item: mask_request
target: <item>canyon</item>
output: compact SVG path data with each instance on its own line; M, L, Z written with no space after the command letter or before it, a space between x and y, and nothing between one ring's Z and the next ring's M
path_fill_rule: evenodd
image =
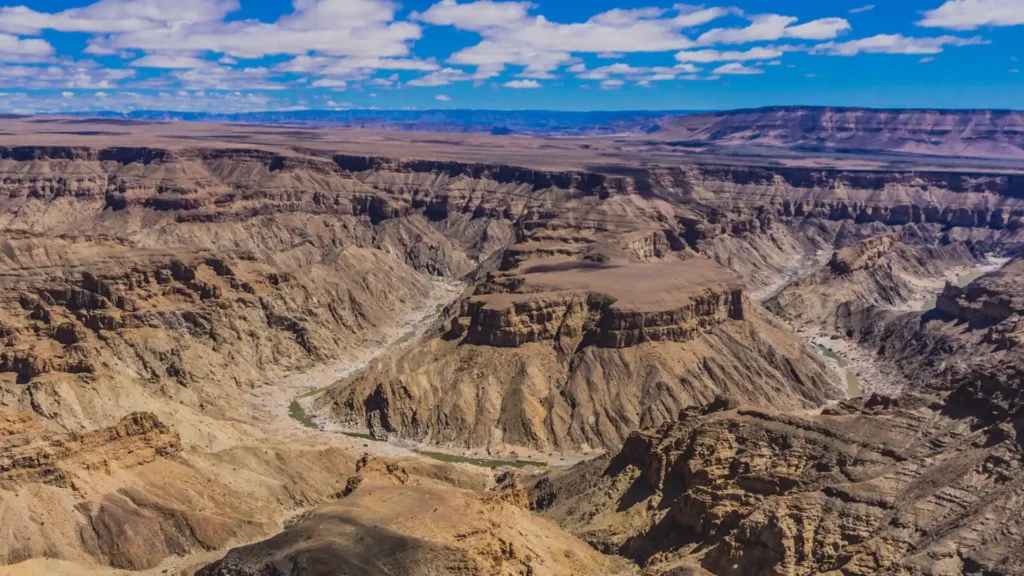
M925 158L918 167L772 165L646 155L646 143L618 151L523 137L407 137L334 129L126 123L105 119L13 119L0 144L0 559L25 574L58 563L66 570L239 574L318 574L328 565L369 573L559 574L776 573L928 573L943 569L1010 574L1020 570L1018 366L1020 259L961 287L945 284L951 271L981 270L996 257L1015 258L1024 234L1024 179L1012 167L947 169ZM813 344L825 337L844 343L880 368L862 379L864 397L850 398L842 375ZM582 462L509 471L434 460L414 451L539 463ZM293 401L312 426L287 418Z

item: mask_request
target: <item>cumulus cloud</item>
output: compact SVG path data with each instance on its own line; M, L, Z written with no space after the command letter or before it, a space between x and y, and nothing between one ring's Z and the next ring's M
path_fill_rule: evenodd
M53 90L69 88L92 89L108 89L116 87L120 82L134 76L134 70L124 69L111 69L99 67L90 62L79 62L39 66L21 65L0 65L0 84L6 88L19 88L35 90Z
M400 57L409 54L409 44L423 34L420 26L414 23L394 20L397 5L387 0L293 0L294 11L271 23L252 20L225 21L225 15L240 8L236 0L101 0L86 7L54 13L39 12L23 6L0 9L0 30L20 34L36 33L45 29L67 32L87 32L99 35L90 40L87 52L94 54L111 54L127 49L155 52L175 51L185 47L196 52L211 52L238 58L259 58L267 55L319 53L337 56Z
M449 96L444 94L440 94L440 95L435 96L435 99L439 101L448 102L452 100L453 99Z
M553 21L543 14L545 2L522 0L438 0L424 9L401 16L398 0L291 0L291 9L268 21L237 18L241 0L94 0L83 7L48 12L24 6L0 7L0 85L28 89L104 89L112 99L114 89L250 91L317 88L362 90L364 84L388 88L444 86L461 81L525 89L542 87L542 82L570 74L610 90L631 83L646 86L659 81L717 78L722 75L761 74L787 52L806 51L821 55L850 56L862 53L935 55L947 47L983 43L982 38L915 38L893 33L848 40L851 25L845 18L831 17L807 21L780 14L746 15L736 8L675 5L671 7L610 9L583 20ZM1024 0L933 0L942 6L924 13L920 25L963 29L1024 23ZM478 38L447 56L420 58L414 51L427 26L451 26ZM39 34L86 33L86 53L102 57L101 63L121 58L120 67L106 69L92 61L67 59ZM636 64L631 58L638 53L654 53L650 59L675 57L675 65ZM586 57L601 59L610 65L588 68ZM727 27L725 17L746 20L745 26ZM868 4L847 11L856 15L875 8ZM706 73L700 65L718 68Z
M435 59L404 58L352 57L341 57L300 55L273 67L274 72L305 74L324 77L336 80L347 80L354 81L367 79L380 71L392 71L399 70L406 71L429 72L441 69Z
M316 88L329 88L333 90L340 91L346 90L348 86L348 82L344 80L326 78L317 80L311 83L311 87Z
M195 57L191 55L177 54L150 54L131 62L130 65L134 67L147 67L152 68L175 69L202 68L213 64L212 63Z
M271 71L265 67L234 68L222 66L213 66L199 69L179 70L172 72L172 77L176 79L180 85L188 89L203 90L281 90L285 88L283 84L270 80Z
M692 51L683 51L676 54L675 58L681 62L709 63L734 61L738 62L756 60L771 60L784 55L784 50L773 46L757 47L744 51L720 51L712 49L707 49Z
M723 28L708 30L697 39L697 43L701 45L724 44L739 44L764 41L773 41L785 38L812 40L825 40L835 38L851 29L849 22L842 18L825 18L797 25L798 18L773 14L752 16L750 25L742 28Z
M110 33L134 32L222 20L228 13L239 8L237 0L102 0L87 6L54 13L39 12L26 6L0 7L0 31L23 35L38 34L44 30L53 30L61 32Z
M541 84L534 80L513 80L515 81L510 81L503 84L504 87L516 89L534 89L541 88Z
M717 75L755 75L764 74L764 70L754 67L749 67L737 62L733 62L721 66L713 70L712 74Z
M961 30L973 30L987 26L1014 26L1024 24L1024 0L949 0L935 9L926 11L922 20L918 22L918 26Z
M474 79L474 76L462 70L453 68L443 68L427 75L410 81L407 84L411 86L426 87L433 87L449 85L455 82L469 81Z
M8 93L0 103L0 111L22 113L64 113L72 111L102 111L129 112L133 110L149 110L156 109L192 112L229 113L300 109L293 101L265 94L236 91L224 92L184 91L178 90L154 93L127 91L106 92L68 91L51 95L29 94L18 92Z
M577 74L577 78L585 80L605 80L617 76L646 85L653 82L674 80L685 74L692 74L700 71L700 68L691 63L682 63L672 67L636 67L623 62L587 70L585 66L574 67L570 70Z
M42 62L50 59L55 53L54 47L44 40L29 38L25 39L9 34L0 33L0 62Z
M574 53L606 54L614 53L660 52L690 48L694 43L682 32L688 28L703 25L729 14L732 10L721 8L694 8L678 4L673 10L644 8L628 10L617 9L598 14L584 22L572 23L553 22L543 16L530 14L535 4L527 2L495 2L488 0L460 3L455 0L443 0L415 16L418 20L435 25L447 25L480 34L481 42L452 54L448 64L477 67L477 77L492 77L510 65L523 66L525 77L544 78L554 70L574 62Z
M882 34L867 38L838 43L828 43L820 44L812 48L812 53L839 56L855 56L862 53L919 55L932 55L942 53L946 46L967 46L987 43L981 37L965 38L953 36L944 36L931 38L909 37L898 34Z

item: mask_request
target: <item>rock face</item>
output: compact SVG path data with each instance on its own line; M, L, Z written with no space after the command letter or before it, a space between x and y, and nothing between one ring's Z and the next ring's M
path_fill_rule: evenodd
M887 233L852 244L834 252L826 265L789 283L765 301L765 307L777 315L795 324L831 332L843 332L850 327L851 318L865 308L884 310L920 309L926 298L943 290L944 280L950 270L965 270L983 265L988 262L981 245L970 240L945 242L931 234L898 235Z
M977 280L964 288L948 284L938 298L937 309L968 324L973 328L986 328L998 325L1015 317L1019 317L1024 310L1024 291L1018 282L1024 274L1024 263L1020 259L1016 259L1000 270Z
M985 421L979 434L963 434L964 427L980 422L943 417L941 409L927 409L928 398L875 398L848 403L817 417L795 417L741 409L712 414L688 413L660 429L633 435L602 472L590 472L594 482L577 496L573 491L584 486L567 478L543 481L533 489L539 506L601 549L626 554L657 573L682 565L698 565L715 574L842 573L849 574L962 572L1019 573L1021 558L1013 556L1022 544L1018 519L1010 511L1020 499L1020 443L1007 420ZM987 526L1001 526L997 536L983 537ZM929 424L921 421L922 416L936 416ZM565 500L563 490L575 495Z
M445 308L432 337L378 363L315 401L320 415L385 434L460 445L575 449L618 446L636 429L672 421L680 411L726 393L763 408L808 410L838 396L831 374L801 340L750 302L748 290L772 284L796 257L825 248L830 252L894 228L930 238L949 236L946 245L1012 246L1019 243L1022 213L1019 177L1004 174L921 172L911 173L707 166L538 170L500 162L465 163L356 156L275 143L262 150L236 145L86 147L55 144L0 147L0 413L13 433L3 443L0 476L0 558L9 563L42 556L146 570L167 557L265 537L286 511L326 503L347 489L355 458L341 450L282 442L259 403L283 376L375 344L404 317L436 306L436 280L467 283L464 298ZM1004 349L1016 341L1012 331L999 329L989 339Z
M996 313L952 315L937 309L924 324L916 313L889 319L862 337L878 344L880 357L904 362L913 389L898 397L875 396L842 402L817 414L795 416L744 407L720 400L703 409L684 409L675 421L630 436L616 455L542 478L530 488L533 505L600 548L633 557L655 575L685 566L697 566L715 574L796 574L961 573L1018 574L1024 570L1022 519L1019 514L1023 477L1020 426L1024 408L1020 386L1019 309L995 305ZM957 293L947 290L945 308L985 310L984 301L1015 302L1019 291L1022 267L1019 260Z
M154 461L157 457L174 455L181 450L180 439L150 413L137 413L127 416L115 426L82 434L45 436L38 423L33 420L30 414L17 412L0 413L0 489L11 489L30 484L43 484L65 488L74 488L73 474L78 469L115 468L129 469Z

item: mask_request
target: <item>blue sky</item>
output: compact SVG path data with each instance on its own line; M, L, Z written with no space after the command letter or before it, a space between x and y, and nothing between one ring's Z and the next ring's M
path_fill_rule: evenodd
M873 0L751 0L699 5L649 0L615 0L506 2L487 0L308 0L278 1L229 0L0 0L0 112L160 109L229 112L293 109L402 108L554 109L558 110L713 109L783 105L1024 109L1024 0Z

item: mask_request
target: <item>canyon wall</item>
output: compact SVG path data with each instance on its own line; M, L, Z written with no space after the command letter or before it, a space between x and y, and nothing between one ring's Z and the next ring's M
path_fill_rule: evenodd
M618 446L636 429L672 421L681 410L726 392L763 408L807 410L840 396L833 374L804 342L752 302L749 291L769 285L798 260L819 249L843 247L890 228L915 231L935 244L1019 245L1020 197L1016 176L959 174L864 174L809 170L700 167L547 171L496 164L463 164L237 148L55 147L0 148L0 406L13 427L29 426L2 447L3 525L17 527L2 556L7 562L45 556L134 568L155 566L161 558L266 535L284 512L333 499L354 457L322 447L282 445L261 401L288 374L377 345L407 317L439 307L443 317L430 337L371 365L366 371L311 400L320 421L443 444L510 449L572 450ZM437 281L468 284L460 301L445 307ZM33 520L46 509L45 526ZM243 520L226 527L224 516Z

